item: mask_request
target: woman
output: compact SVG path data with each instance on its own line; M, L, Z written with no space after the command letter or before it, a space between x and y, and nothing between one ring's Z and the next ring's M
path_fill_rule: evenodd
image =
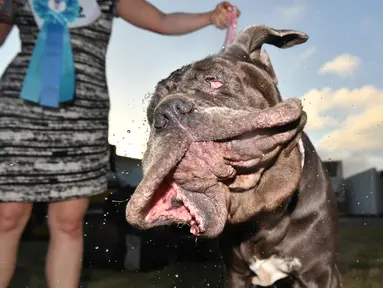
M48 223L51 237L47 256L46 271L48 286L52 288L61 287L65 288L78 287L81 268L83 243L82 232L83 218L88 206L88 197L105 192L107 185L106 177L108 162L108 124L109 102L105 73L105 56L111 31L113 17L117 16L138 27L164 35L182 35L210 25L223 29L231 6L228 2L219 4L214 11L200 14L173 13L166 15L145 0L13 0L13 23L19 28L22 46L21 51L10 64L1 78L0 87L0 279L0 288L6 288L14 272L19 239L30 216L33 202L50 202L48 212ZM4 42L13 25L4 23L8 17L0 17L0 45Z

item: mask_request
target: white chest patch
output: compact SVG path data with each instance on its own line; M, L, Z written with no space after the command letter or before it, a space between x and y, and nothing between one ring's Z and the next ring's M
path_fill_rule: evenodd
M101 11L98 4L96 0L78 0L80 6L79 17L74 21L68 24L68 28L73 28L87 26L91 24L99 18L101 14ZM66 1L61 1L57 4L55 0L44 0L47 1L48 7L52 10L56 12L63 12L66 8ZM37 14L33 7L33 2L39 0L29 0L29 5L30 5L36 24L40 29L43 24L45 19L40 18Z
M296 258L289 258L279 257L274 255L269 258L265 259L259 259L255 256L253 257L249 266L252 271L257 275L252 278L252 284L264 287L270 286L279 280L287 277L294 271L299 270L301 266L301 262Z
M301 166L303 169L305 158L305 151L304 146L302 140L303 139L299 139L298 144L298 148L301 154Z

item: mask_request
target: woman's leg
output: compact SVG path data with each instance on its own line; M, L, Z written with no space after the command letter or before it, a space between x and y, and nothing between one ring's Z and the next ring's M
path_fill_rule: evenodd
M47 281L50 288L79 288L80 275L82 266L83 248L83 218L88 206L89 200L86 198L79 199L50 203L48 210L48 224L50 232L50 242L48 252L46 267Z
M0 288L7 288L15 269L16 264L17 252L21 235L31 215L32 205L31 203L22 203L9 202L5 203L0 203Z

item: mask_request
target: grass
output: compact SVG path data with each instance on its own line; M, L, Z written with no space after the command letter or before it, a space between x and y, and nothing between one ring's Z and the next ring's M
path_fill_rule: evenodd
M172 265L161 270L144 273L120 272L97 269L87 269L84 273L90 273L90 278L85 288L150 288L154 287L163 288L180 287L185 288L222 287L223 270L220 262L182 262L178 265ZM383 288L383 227L379 226L373 227L341 227L340 236L340 243L339 266L342 275L344 287L349 288ZM46 242L24 242L21 246L18 267L12 288L40 288L45 287L43 274L44 256L46 248Z
M341 230L341 238L339 265L343 278L344 287L351 288L383 288L383 227L379 228L370 228L366 227L357 229L348 227Z

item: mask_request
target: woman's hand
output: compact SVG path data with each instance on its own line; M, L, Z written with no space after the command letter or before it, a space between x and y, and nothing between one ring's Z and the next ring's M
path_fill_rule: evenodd
M228 19L229 16L233 8L233 6L228 2L222 2L216 6L216 9L211 13L210 18L211 23L220 29L223 29L227 27ZM237 7L237 14L238 18L240 16L240 12Z
M168 14L164 13L145 0L119 0L116 9L117 15L128 22L140 28L165 35L183 35L200 29L209 25L214 25L218 28L222 29L226 27L229 14L233 6L228 2L224 2L218 5L214 11L202 13L187 13L177 12ZM238 17L241 12L238 11Z

